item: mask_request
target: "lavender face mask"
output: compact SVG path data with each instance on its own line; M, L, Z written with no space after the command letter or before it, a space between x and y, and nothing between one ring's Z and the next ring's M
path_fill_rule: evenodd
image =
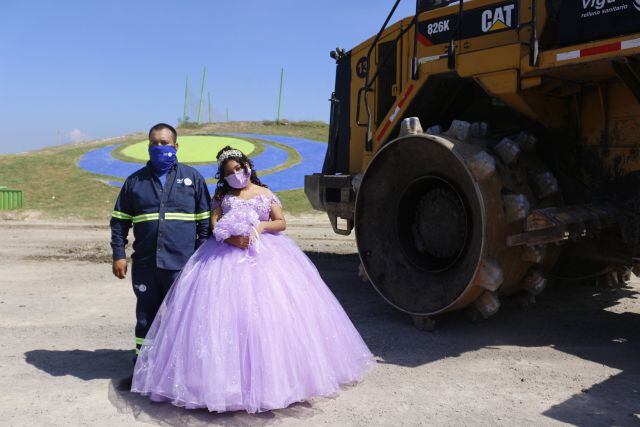
M246 187L249 183L251 174L251 170L241 170L237 172L224 178L231 187L235 189L242 189Z

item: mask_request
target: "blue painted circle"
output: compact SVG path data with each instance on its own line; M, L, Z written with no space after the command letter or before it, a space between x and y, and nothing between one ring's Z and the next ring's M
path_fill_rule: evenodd
M307 139L272 135L229 133L228 136L251 138L282 144L294 149L300 154L301 162L289 168L266 175L260 175L262 181L274 191L283 191L304 188L304 175L316 173L322 170L327 144ZM94 174L109 177L108 184L120 187L124 179L145 165L141 163L127 162L114 158L112 153L119 145L110 145L87 152L78 162L79 167ZM262 170L273 169L286 163L288 156L286 150L265 143L265 150L252 160L258 173ZM213 178L217 169L217 164L193 165L207 180ZM210 185L210 190L214 189L216 185Z

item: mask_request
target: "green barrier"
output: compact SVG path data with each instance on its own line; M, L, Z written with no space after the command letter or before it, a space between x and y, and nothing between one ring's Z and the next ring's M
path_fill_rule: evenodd
M23 194L22 190L9 189L5 187L0 187L0 210L7 210L18 209L23 207Z

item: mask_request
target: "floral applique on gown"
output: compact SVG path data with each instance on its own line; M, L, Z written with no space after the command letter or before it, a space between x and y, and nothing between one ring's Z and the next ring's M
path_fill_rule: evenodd
M217 412L243 410L251 413L286 407L295 402L336 393L342 384L351 384L361 380L374 363L371 353L339 303L323 281L314 265L290 237L277 233L263 233L257 242L248 250L239 249L212 237L196 251L184 268L163 303L141 349L134 371L132 391L146 395L155 401L166 401L185 408L203 408ZM223 217L244 217L246 212L264 222L269 219L272 204L281 205L276 195L259 195L247 200L227 194L222 201Z

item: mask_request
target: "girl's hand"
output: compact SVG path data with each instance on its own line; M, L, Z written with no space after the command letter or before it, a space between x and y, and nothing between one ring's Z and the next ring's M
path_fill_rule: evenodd
M225 240L226 241L224 242L242 249L247 249L250 245L250 237L246 236L233 236Z
M258 234L262 234L265 230L268 223L269 222L261 221L256 228L258 233Z

